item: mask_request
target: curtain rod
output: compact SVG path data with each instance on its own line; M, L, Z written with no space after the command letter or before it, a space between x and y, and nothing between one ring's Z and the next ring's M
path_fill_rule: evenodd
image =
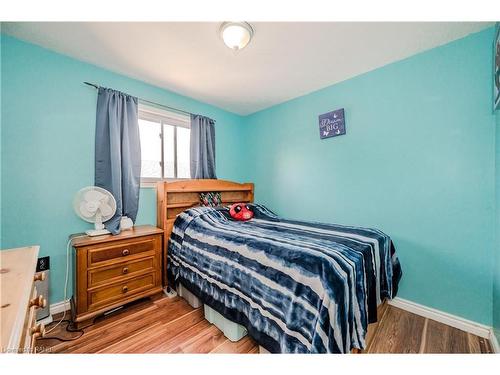
M163 107L168 109L182 113L189 115L191 115L191 113L183 110L172 107L165 105L157 103L150 101L144 99L138 98L139 101L143 102L157 106ZM90 86L94 87L94 88L98 89L102 86L96 85L98 84L91 83L84 81L83 83Z

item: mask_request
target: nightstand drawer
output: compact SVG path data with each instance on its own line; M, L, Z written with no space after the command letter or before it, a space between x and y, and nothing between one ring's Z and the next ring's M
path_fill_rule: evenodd
M88 252L88 258L89 267L100 264L102 262L117 260L124 260L135 255L148 252L154 252L157 247L157 237L142 237L131 241L125 241L111 245L105 246L101 246L95 249L90 249Z
M139 273L143 273L146 271L152 272L155 268L155 256L151 256L146 258L120 263L116 265L106 267L102 267L89 270L88 275L89 288L100 285L120 281L122 279L126 279Z
M135 294L154 287L155 285L155 273L152 273L141 276L123 282L108 286L99 288L88 292L89 296L89 309L94 309L100 306L105 305L117 300L123 299Z

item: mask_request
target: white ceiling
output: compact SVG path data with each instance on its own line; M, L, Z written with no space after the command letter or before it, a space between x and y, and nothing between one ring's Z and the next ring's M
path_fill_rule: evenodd
M245 115L305 94L478 31L494 23L472 23L340 23L260 22L252 23L255 30L254 38L245 49L235 54L224 45L218 34L219 23L204 22L116 23L83 22L71 23L2 23L2 32L76 58L214 105L232 112Z

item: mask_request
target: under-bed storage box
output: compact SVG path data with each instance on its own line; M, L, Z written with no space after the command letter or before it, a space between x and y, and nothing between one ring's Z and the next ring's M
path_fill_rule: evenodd
M205 304L204 307L204 315L206 320L213 324L222 331L227 338L233 342L238 341L247 334L247 330L243 326L229 320L213 309ZM178 295L183 298L194 308L198 308L202 306L202 302L192 293L181 284L178 284L177 291Z

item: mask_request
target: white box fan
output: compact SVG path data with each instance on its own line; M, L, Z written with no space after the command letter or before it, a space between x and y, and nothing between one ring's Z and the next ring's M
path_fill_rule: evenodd
M89 186L82 189L76 193L73 204L76 214L82 219L95 225L95 229L86 231L85 233L90 236L97 236L111 233L105 229L103 223L107 221L113 217L116 211L116 200L110 192L102 188L94 186Z

